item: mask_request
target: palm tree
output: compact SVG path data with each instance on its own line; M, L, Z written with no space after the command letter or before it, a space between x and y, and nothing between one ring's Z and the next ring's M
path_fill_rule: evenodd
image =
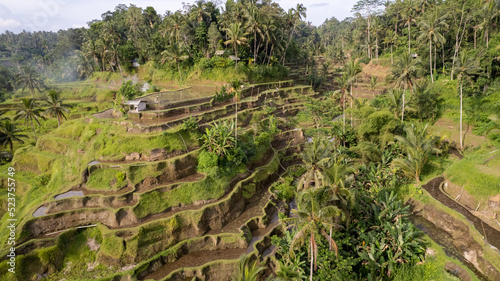
M472 73L478 68L477 63L473 58L469 56L468 51L465 49L461 51L458 61L457 59L458 82L460 85L460 129L459 127L460 135L460 147L463 148L463 90L463 80L465 80L472 84L471 77Z
M140 33L141 28L144 23L144 19L142 15L142 9L133 5L131 5L128 9L125 16L125 19L129 28L129 32L134 36L132 36L136 41Z
M180 77L181 82L182 81L182 77L180 67L180 62L188 58L188 56L184 54L184 50L181 46L180 44L176 43L169 45L168 48L161 53L161 58L160 63L164 63L167 61L172 61L176 63L178 68L178 72Z
M38 108L36 101L32 98L29 99L22 99L22 108L17 111L14 120L24 119L25 121L25 125L27 125L29 121L31 125L35 140L36 143L37 139L34 127L33 120L35 120L40 126L39 118L44 119L45 118L41 115L42 109Z
M316 190L312 189L300 193L297 200L299 210L292 210L295 216L283 219L285 222L290 223L288 227L297 229L290 245L290 256L294 256L294 250L301 247L307 240L309 245L310 269L310 280L312 281L313 272L317 267L317 257L318 251L317 247L318 239L322 236L327 240L331 248L338 254L338 250L337 243L323 230L332 226L331 218L336 216L341 212L337 207L329 205L325 206L329 199L328 190L324 189Z
M190 6L190 12L191 14L197 21L199 23L206 17L210 16L210 13L209 13L205 10L206 6L205 1L201 0L197 0L194 4Z
M297 23L299 23L301 19L306 17L306 13L307 9L303 4L298 3L295 8L291 8L289 11L289 15L292 22L292 28L290 31L290 36L285 48L284 51L282 58L283 65L284 65L286 54L287 51L295 30Z
M246 43L247 39L245 36L248 34L242 29L242 24L238 22L234 23L231 23L229 28L225 29L229 38L230 39L224 42L225 45L232 44L234 49L235 55L235 59L236 63L235 65L235 69L237 69L238 60L237 51L237 47L240 45L249 45Z
M16 76L16 83L23 85L22 90L23 92L27 87L32 96L33 99L35 90L41 91L40 89L44 87L44 84L36 70L31 66L22 66L20 73L19 72Z
M343 156L338 156L333 158L333 163L327 173L327 178L329 185L330 199L332 205L338 208L337 216L332 218L335 223L334 225L330 226L330 238L332 238L333 227L336 226L337 231L340 221L347 221L350 216L350 211L355 204L354 195L346 186L346 183L354 180L352 173L353 170L349 167L349 163Z
M390 108L394 113L395 118L398 119L400 114L400 110L398 109L402 108L402 94L401 90L396 88L391 88L393 89L389 89L388 94L389 102L389 106Z
M17 134L23 130L21 130L16 128L16 125L9 119L4 119L0 124L0 131L1 135L0 138L0 142L5 146L9 145L12 156L13 154L13 143L16 142L23 144L25 142L20 138L26 138L29 136L22 134Z
M342 96L341 100L343 112L343 133L345 133L345 116L346 118L345 111L345 102L347 97L349 85L350 85L351 79L348 75L349 74L345 72L342 76L336 78L335 81L340 89L338 90L341 94Z
M483 37L483 38L486 42L486 48L488 48L489 44L489 33L496 19L500 14L500 13L497 7L496 1L490 1L484 1L484 3L481 9L483 20L482 27L484 28Z
M169 36L170 43L179 43L179 34L182 24L183 26L184 20L183 16L181 12L178 11L170 15L163 21L162 26L160 31L163 38L168 32ZM171 39L175 39L174 41Z
M415 9L413 0L411 0L407 2L406 1L404 2L407 6L402 15L404 21L404 25L408 27L408 53L411 54L411 24L412 22L416 22L414 12Z
M357 75L362 72L362 69L360 64L358 60L351 58L351 59L344 67L350 81L350 91L351 99L350 106L352 110L353 104L353 97L354 99L353 91L353 87L354 81L355 83L357 79ZM353 125L353 117L351 113L351 128Z
M427 124L424 126L411 124L405 127L406 136L397 136L395 137L404 147L406 151L406 158L399 158L392 161L392 164L400 169L407 177L415 179L417 185L420 185L420 175L424 167L428 161L428 157L433 153L440 153L439 149L434 147L435 140L427 134Z
M410 53L404 52L402 56L398 58L396 64L393 68L393 74L396 79L396 86L402 87L403 85L404 89L402 99L401 123L404 121L405 101L405 95L408 88L410 88L413 93L413 85L417 75L418 65L420 61L419 58L414 58Z
M447 16L448 15L440 16L440 10L436 7L429 15L419 22L421 33L417 40L420 41L429 40L429 63L431 78L432 83L434 83L433 75L432 60L432 44L433 40L436 44L445 44L446 40L443 35L439 32L441 28L447 28L448 24L444 21Z
M241 93L236 89L238 88L237 85L234 85L228 92L228 94L234 93L233 101L235 106L235 147L237 147L237 143L238 123L238 104L239 100L241 97ZM237 82L236 84L238 84Z
M75 54L75 58L77 61L77 68L76 70L80 78L85 78L90 76L94 70L93 63L92 65L92 60L86 56L86 52L85 54L82 50L76 50Z
M58 127L60 126L61 122L61 118L67 119L64 113L65 112L69 112L68 105L67 105L63 103L64 99L62 99L59 92L55 90L51 89L48 93L45 101L46 101L49 107L45 110L45 114L46 114L51 117L56 116L58 123Z
M332 144L326 139L321 139L323 140L317 138L307 145L302 155L303 160L306 171L301 177L297 185L297 190L308 189L313 181L314 183L314 187L319 188L324 187L326 184L325 174L331 165L331 152L333 149Z
M245 11L245 16L247 19L246 27L248 32L253 33L254 37L254 63L258 62L257 61L257 33L262 37L264 36L261 27L262 16L261 15L258 8L253 4L249 2L248 7ZM260 42L259 45L260 47Z
M265 267L259 266L257 262L250 262L250 258L246 255L242 255L239 260L238 263L238 271L234 279L232 280L239 281L255 281L259 280L259 276L261 272L265 270Z
M386 37L384 38L384 42L386 45L390 45L391 51L391 65L394 63L393 58L393 46L396 42L396 37L393 30L392 29L388 29L386 32Z

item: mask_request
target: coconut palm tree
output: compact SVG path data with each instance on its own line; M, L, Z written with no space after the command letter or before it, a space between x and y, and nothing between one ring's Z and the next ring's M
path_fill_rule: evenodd
M174 43L167 47L168 48L161 53L161 58L160 63L164 63L167 61L172 61L176 63L177 64L179 76L181 81L182 81L182 77L180 67L180 62L188 58L189 58L189 56L184 54L184 50L180 44L176 43Z
M460 122L459 126L460 136L460 147L463 148L463 83L465 79L467 82L472 83L471 76L474 71L478 69L477 63L469 54L467 49L463 49L460 54L459 58L457 61L458 82L460 85Z
M63 103L64 99L62 99L59 92L55 90L51 89L49 91L45 100L49 107L45 110L45 114L51 117L55 116L57 118L58 126L59 127L61 123L61 118L67 119L64 113L65 112L69 112L69 110L68 105L67 105Z
M249 2L247 7L245 10L245 16L247 20L246 25L247 30L249 33L253 33L254 49L253 54L254 52L254 63L258 62L257 61L257 34L258 34L262 37L264 37L261 26L262 17L257 6ZM260 47L260 42L259 45Z
M34 127L33 120L34 120L40 125L39 119L45 119L41 114L42 110L43 109L39 108L36 102L33 98L29 98L31 99L23 99L21 100L22 106L22 108L17 111L14 120L24 119L26 125L30 123L34 135L35 141L36 143L37 139L36 134Z
M404 52L402 56L398 58L398 59L392 71L394 76L396 79L396 86L403 87L404 89L402 98L402 102L401 121L402 122L404 121L405 101L405 95L408 88L410 88L413 93L413 87L414 81L417 77L417 72L420 61L420 58L414 58L410 53Z
M386 32L386 36L383 43L387 44L385 45L390 45L391 51L391 66L394 62L393 57L393 47L396 42L397 38L395 35L394 31L392 29L388 29Z
M237 89L239 83L235 83L232 88L228 91L228 94L233 94L233 100L235 107L235 147L237 147L238 127L237 128L238 122L238 103L241 97L241 92Z
M199 24L202 20L203 22L204 17L208 17L211 15L205 10L206 6L205 1L199 0L194 2L196 3L190 6L190 12L191 14L197 21Z
M349 161L345 158L341 156L337 156L333 158L333 163L327 173L327 180L329 184L328 190L329 189L331 204L338 208L337 216L331 218L335 225L330 226L330 238L332 238L333 227L336 226L336 231L337 231L341 221L347 221L350 216L350 212L355 203L354 193L351 192L346 186L347 183L351 182L355 179L352 174L353 170L349 166Z
M162 25L161 26L160 33L164 38L168 33L169 37L169 41L171 44L174 43L179 43L179 35L181 27L184 23L184 18L181 12L180 11L176 11L176 12L170 15L166 18L163 21Z
M312 281L314 271L317 267L317 253L318 255L317 243L322 235L328 242L331 248L338 254L338 250L337 243L326 233L325 228L327 229L334 225L330 222L331 218L339 215L340 211L337 207L325 204L329 199L328 189L312 189L300 193L297 199L298 205L298 210L292 210L293 216L289 218L282 220L289 224L288 228L295 228L296 230L290 245L290 256L294 257L294 250L301 247L307 240L308 244L310 261L310 280Z
M240 45L249 45L246 43L247 39L245 36L249 33L243 30L242 25L241 23L237 22L235 23L231 23L228 29L225 29L229 38L230 39L224 42L225 45L232 44L234 49L235 55L235 59L236 63L235 65L235 69L237 69L238 59L237 51L237 47Z
M134 39L137 40L139 35L140 35L142 27L144 24L144 19L142 15L142 9L133 5L131 5L128 9L125 15L125 19L129 27L129 31Z
M290 31L290 35L284 50L282 58L283 65L284 65L286 54L287 51L292 38L295 31L296 26L300 21L301 19L306 17L306 13L307 9L303 4L298 3L295 8L291 8L288 13L291 21L292 21L292 27Z
M429 63L431 79L432 83L434 83L433 75L432 60L432 44L433 40L436 44L444 44L446 41L445 37L440 33L440 29L449 27L445 20L448 15L441 16L440 9L436 8L430 13L428 13L426 17L419 22L420 30L421 31L418 41L428 40L429 44Z
M36 70L31 66L27 65L22 67L21 66L21 71L16 75L15 80L16 78L16 83L22 85L22 91L24 91L27 87L31 95L33 99L34 97L35 90L39 91L39 93L44 86L44 84Z
M0 141L2 145L7 146L7 144L10 148L11 153L13 156L13 143L16 142L23 144L25 142L20 138L26 138L29 136L22 134L18 134L23 130L17 129L17 128L15 124L9 119L5 119L1 121L0 126Z
M393 89L389 89L388 94L387 93L389 100L389 106L390 108L394 113L395 118L398 119L400 114L400 108L402 108L402 94L401 90L396 88L391 88Z
M420 175L424 167L428 161L428 157L433 153L440 153L439 149L434 147L435 141L427 132L428 125L423 126L411 124L405 127L406 136L395 136L396 140L402 144L406 151L406 158L398 158L393 160L392 164L400 169L407 177L415 179L417 185L420 185Z
M335 81L340 89L338 90L341 94L341 98L343 117L343 133L345 133L345 116L346 118L345 111L345 103L348 93L348 89L351 82L351 78L349 77L348 73L344 72L342 76L336 78Z
M315 188L320 188L325 186L327 182L325 178L325 174L330 167L332 163L331 153L334 149L332 144L327 139L323 139L315 138L312 143L307 144L306 148L302 154L302 156L304 163L304 167L306 168L306 172L302 175L297 185L297 190L305 190L309 189L312 182L313 182Z
M411 24L415 22L416 22L415 7L415 3L411 0L410 1L406 1L402 2L407 6L404 9L402 14L404 25L408 27L408 53L411 54Z
M353 104L353 97L354 99L353 90L353 86L357 79L357 75L362 72L362 69L360 64L358 60L351 58L344 67L345 70L349 78L350 83L350 93L351 99L350 106L352 110ZM353 117L351 113L351 128L353 125Z

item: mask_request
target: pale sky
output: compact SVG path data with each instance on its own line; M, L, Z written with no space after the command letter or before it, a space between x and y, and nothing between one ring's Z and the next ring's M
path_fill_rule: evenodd
M75 28L84 26L87 27L87 22L96 19L101 19L101 15L109 10L113 11L118 4L126 4L127 6L131 3L139 7L145 8L150 5L160 14L164 15L167 10L174 11L182 8L182 1L166 0L128 0L125 2L122 0L49 0L0 0L0 34L8 30L17 33L23 30L30 31L37 31L41 30L56 31L60 29ZM318 26L323 23L325 19L335 16L337 19L341 20L352 15L351 8L358 0L273 0L286 10L297 5L297 3L302 3L307 9L307 20ZM186 3L193 3L194 1L185 0Z

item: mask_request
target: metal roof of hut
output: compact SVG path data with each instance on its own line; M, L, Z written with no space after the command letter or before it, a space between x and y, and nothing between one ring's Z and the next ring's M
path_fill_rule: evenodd
M238 61L241 59L237 57L238 56L230 55L229 58L234 61Z
M225 52L225 50L217 50L216 52L215 50L215 55L220 56L222 56Z
M146 103L146 101L142 100L131 100L126 102L123 104L128 105L133 105L137 106L138 105L142 102Z

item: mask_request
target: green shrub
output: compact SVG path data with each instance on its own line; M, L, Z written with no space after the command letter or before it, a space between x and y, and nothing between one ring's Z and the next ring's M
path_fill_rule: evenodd
M182 129L185 131L193 131L197 130L198 126L198 122L196 118L192 116L183 121Z
M129 100L132 99L140 94L140 92L132 83L132 81L124 81L120 88L118 93L125 98Z
M210 168L215 167L218 165L218 158L216 154L203 150L200 154L198 158L198 162L197 169L199 171L203 171Z

